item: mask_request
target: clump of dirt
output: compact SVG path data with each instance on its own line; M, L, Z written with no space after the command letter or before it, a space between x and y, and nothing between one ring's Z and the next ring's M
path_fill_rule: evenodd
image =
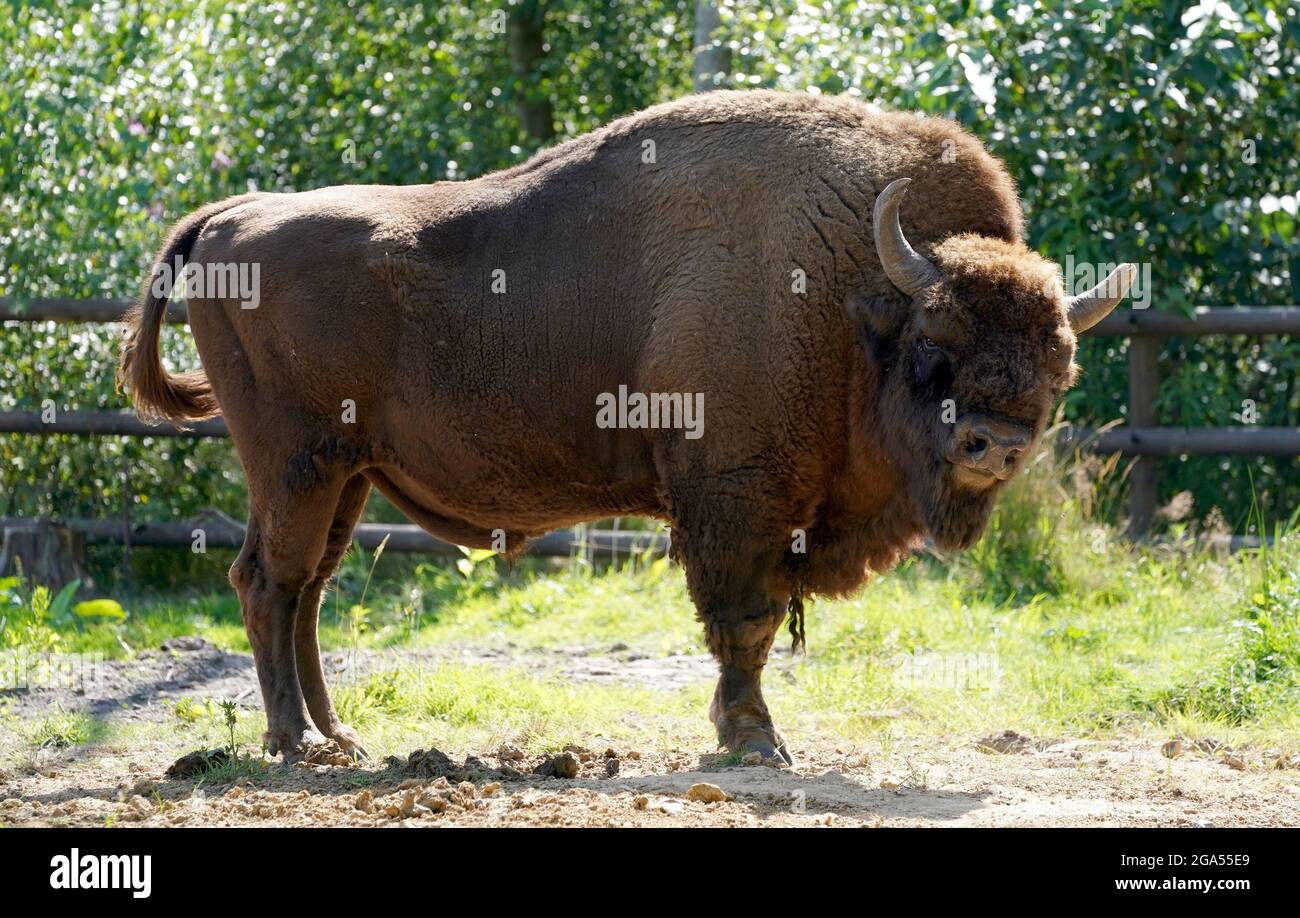
M545 777L552 777L568 779L573 779L577 777L580 771L580 764L578 758L573 753L566 751L554 756L549 757L534 769L532 773Z
M164 773L166 777L182 779L196 777L213 769L227 764L232 760L228 751L224 749L207 749L194 751L179 758Z
M976 748L982 752L997 754L1011 754L1038 751L1042 751L1055 744L1052 740L1036 740L1012 730L1005 730L1000 733L992 734L977 740L975 744Z
M503 744L498 749L496 753L498 760L504 763L509 763L523 761L526 757L525 753L516 747L508 744Z
M389 768L408 773L421 778L439 778L460 782L469 780L472 774L471 757L467 758L464 764L457 764L450 756L435 748L424 750L417 749L409 755L405 761L396 756L386 759ZM476 758L473 763L481 765Z
M159 645L160 650L171 653L204 652L218 651L218 648L205 638L195 635L188 635L173 638L166 640Z
M465 781L453 785L444 777L440 777L430 784L423 785L410 781L404 782L397 792L373 804L368 792L361 792L366 796L359 795L354 805L369 812L380 812L391 819L417 818L439 814L455 808L472 810L478 806L479 790L472 782Z

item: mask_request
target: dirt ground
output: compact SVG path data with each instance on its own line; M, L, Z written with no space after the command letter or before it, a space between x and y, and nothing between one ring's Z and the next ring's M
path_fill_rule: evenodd
M0 774L0 825L78 825L691 826L1300 826L1300 760L1279 760L1266 750L1231 750L1207 741L1174 749L1158 738L1084 739L1027 737L1009 732L985 737L933 737L853 748L816 735L795 746L796 768L747 763L699 750L647 751L594 739L588 748L573 746L551 763L551 777L533 773L546 759L507 746L454 758L430 749L368 763L275 765L238 780L167 776L178 747L160 740L119 752L92 745L38 750ZM164 722L172 715L164 702L185 696L241 699L248 706L258 702L251 658L218 650L195 638L126 662L105 664L104 676L89 695L43 689L8 694L8 712L23 721L42 717L57 707L128 720ZM713 664L703 656L634 659L556 654L510 655L503 661L586 681L617 680L669 688L714 679Z

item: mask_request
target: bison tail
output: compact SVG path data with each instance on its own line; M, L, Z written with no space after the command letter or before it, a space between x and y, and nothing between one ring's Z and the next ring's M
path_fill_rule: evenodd
M148 422L202 420L216 416L220 409L204 371L170 374L163 365L159 347L160 333L172 285L180 280L180 272L205 225L216 214L262 196L259 192L233 197L201 208L180 221L172 230L157 258L140 299L123 317L125 328L116 378L118 390L130 394L138 417ZM169 274L172 283L163 282Z

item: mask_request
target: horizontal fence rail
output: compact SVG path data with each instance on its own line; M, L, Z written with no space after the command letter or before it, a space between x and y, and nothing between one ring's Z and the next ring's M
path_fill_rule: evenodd
M1190 316L1152 309L1118 309L1085 334L1090 336L1107 337L1168 337L1172 336L1300 334L1300 306L1246 306L1242 307L1198 306ZM120 321L125 311L132 305L131 301L112 299L81 300L61 298L32 299L20 307L13 298L0 297L0 321L50 321L104 323ZM188 320L184 301L174 300L169 303L166 321L184 325Z
M1300 427L1251 427L1191 428L1119 426L1098 433L1088 428L1074 428L1064 433L1063 446L1101 453L1119 453L1141 456L1215 455L1300 455ZM116 435L145 437L224 438L230 435L222 418L189 423L183 427L167 422L152 424L140 420L130 412L61 412L48 422L35 412L0 411L0 433L87 435Z
M1091 336L1116 337L1164 337L1220 335L1300 335L1300 306L1265 307L1261 306L1223 307L1199 306L1190 317L1171 312L1146 309L1118 309L1084 334Z
M111 323L120 321L132 302L127 300L107 299L82 300L62 298L43 298L30 300L19 306L13 298L0 297L0 321L41 321ZM173 300L169 302L166 321L175 324L187 324L187 310L184 301Z
M134 547L191 547L200 531L206 548L240 548L244 540L244 526L236 521L218 517L202 517L189 520L128 525L120 521L88 519L63 520L56 522L84 536L87 544L128 544ZM528 542L526 552L530 556L567 558L577 555L602 559L640 555L662 556L668 549L669 539L665 534L653 531L590 529L586 530L566 529L549 533ZM439 540L413 524L362 523L355 527L353 541L372 551L387 539L384 551L424 554L449 557L464 557L459 546ZM0 518L0 533L7 527L31 523L30 518Z
M1074 429L1065 434L1063 445L1098 453L1119 453L1138 456L1228 455L1266 455L1277 456L1300 455L1300 427L1248 427L1192 428L1119 426L1097 433L1087 429Z
M89 412L74 411L60 412L56 410L48 421L41 412L0 411L0 433L95 435L114 435L144 437L223 438L230 436L222 418L190 422L182 426L166 422L153 424L142 421L132 413L117 411Z
M202 531L206 548L237 549L243 545L245 528L235 520L201 517L188 520L127 525L119 521L100 519L79 519L52 521L82 535L87 545L128 545L136 547L192 547L198 531ZM668 554L671 536L663 532L598 529L583 532L576 529L559 530L528 541L524 554L530 557L563 559L581 557L596 560L613 560L635 557L658 558ZM383 543L385 552L419 554L449 558L460 558L466 556L460 547L435 538L416 525L403 524L360 523L354 528L353 543L373 552ZM1246 536L1223 534L1200 534L1195 539L1195 545L1228 552L1255 549L1274 542L1272 537ZM23 517L0 517L0 534L10 527L27 527L37 521ZM919 553L929 549L915 549Z

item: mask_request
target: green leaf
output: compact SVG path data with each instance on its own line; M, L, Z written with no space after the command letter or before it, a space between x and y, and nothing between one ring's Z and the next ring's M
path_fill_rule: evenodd
M76 591L79 587L81 582L79 579L75 579L62 588L51 603L49 611L52 616L57 617L61 616L67 609Z
M86 601L77 604L73 610L76 615L83 618L100 618L116 620L122 620L126 619L126 613L122 606L115 600L106 598Z

